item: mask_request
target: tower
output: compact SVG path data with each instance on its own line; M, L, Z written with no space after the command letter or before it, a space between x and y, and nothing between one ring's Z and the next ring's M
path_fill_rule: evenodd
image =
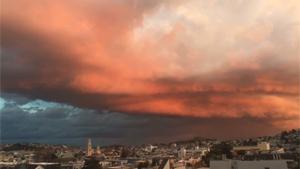
M100 147L98 146L97 145L96 154L98 155L102 154L101 153Z
M186 150L183 146L178 152L178 156L180 159L184 159L186 155Z
M86 153L87 151L86 156L91 156L93 153L92 143L90 137L88 140L87 146L87 150Z

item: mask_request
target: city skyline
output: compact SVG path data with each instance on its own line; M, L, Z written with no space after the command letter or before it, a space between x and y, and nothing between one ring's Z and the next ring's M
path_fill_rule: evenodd
M281 131L300 127L300 106L299 102L300 68L300 2L296 0L281 1L271 0L262 1L258 0L208 1L200 0L183 1L135 0L131 1L119 0L102 1L94 0L59 1L1 0L1 94L0 101L1 123L1 142L6 143L23 142L62 143L81 144L87 138L99 139L99 144L136 144L158 142L166 142L198 136L219 139L246 138L276 134Z

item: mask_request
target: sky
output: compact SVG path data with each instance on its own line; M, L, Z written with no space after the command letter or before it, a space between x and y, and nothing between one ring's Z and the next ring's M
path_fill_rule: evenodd
M299 95L300 75L300 1L296 0L230 0L226 1L212 0L192 0L188 1L178 0L59 0L1 0L1 97L0 101L1 123L1 139L2 143L13 142L38 142L82 144L86 138L90 137L100 144L137 144L155 142L164 142L198 136L218 138L222 139L251 137L274 134L281 131L300 127L300 99Z

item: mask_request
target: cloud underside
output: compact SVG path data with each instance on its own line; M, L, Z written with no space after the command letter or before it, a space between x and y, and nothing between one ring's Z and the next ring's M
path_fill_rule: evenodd
M281 128L299 127L299 84L300 27L299 0L279 1L230 1L226 2L193 0L188 2L174 1L87 1L34 1L22 0L18 1L4 0L1 4L6 7L1 10L1 45L2 65L1 88L4 92L21 94L28 97L70 104L78 107L92 109L100 111L105 110L133 114L147 114L205 118L231 118L242 119L246 117L261 119L270 119L273 126Z
M40 100L31 100L22 96L13 94L3 94L4 106L1 111L1 130L2 128L1 139L2 143L27 142L39 142L61 144L85 145L87 138L92 137L94 145L128 144L157 143L175 141L200 137L224 139L235 138L241 138L277 134L281 129L273 126L272 121L283 120L274 117L262 118L258 118L247 116L238 118L222 117L205 118L201 117L155 116L157 115L137 115L112 112L101 112L89 109L83 109L59 103L47 102Z

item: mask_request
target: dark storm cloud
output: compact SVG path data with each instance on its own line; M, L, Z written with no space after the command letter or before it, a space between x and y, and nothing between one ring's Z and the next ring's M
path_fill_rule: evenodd
M137 144L159 142L166 142L191 138L198 136L217 138L221 138L225 139L234 137L238 138L269 134L280 131L270 123L270 118L255 118L251 117L233 118L197 118L169 116L141 115L133 115L111 112L97 112L92 110L76 108L72 106L62 104L39 101L41 107L45 106L47 108L31 114L30 109L24 109L24 105L30 105L34 107L33 103L38 101L32 100L16 95L6 94L2 97L5 99L5 105L1 112L1 124L2 136L1 140L4 142L19 142L26 141L55 143L67 140L73 144L81 145L85 144L86 138L91 137L96 140L96 144L111 144L115 143L128 144Z

